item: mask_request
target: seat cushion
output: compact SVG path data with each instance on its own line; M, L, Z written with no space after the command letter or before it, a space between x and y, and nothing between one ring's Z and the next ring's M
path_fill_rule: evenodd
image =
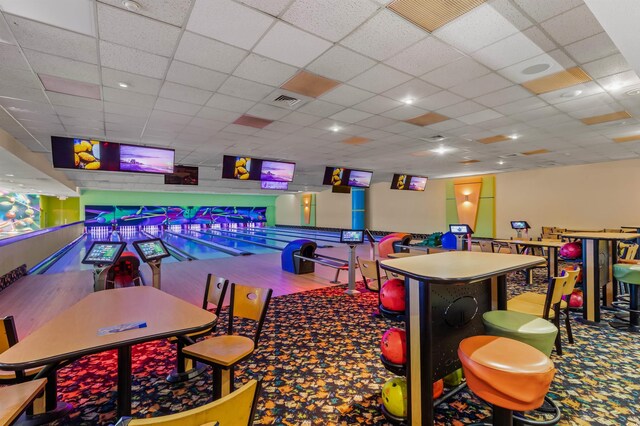
M248 337L233 335L222 335L206 339L183 348L183 352L190 357L201 360L207 363L228 367L233 365L252 353L254 350L254 341Z
M624 283L635 285L640 285L640 265L634 264L622 264L618 263L613 265L613 274L616 279Z
M488 311L483 314L483 322L485 326L486 333L493 336L499 336L514 339L532 346L549 356L553 348L558 331L555 325L548 321L536 316L524 313L512 311L499 310L495 311Z
M537 303L533 303L519 298L519 296L517 296L507 301L507 310L512 311L520 312L528 314L537 316L542 318L544 315L544 306ZM549 315L549 319L553 319L555 316L555 312L552 310L550 310Z
M535 293L531 292L526 292L516 296L521 300L542 305L544 306L546 299L546 294ZM560 304L561 309L566 309L567 305L566 301L562 300Z
M474 336L461 341L458 352L469 388L478 396L488 402L507 409L519 411L527 411L540 407L552 381L556 370L551 360L544 354L538 350L524 343L508 338L493 336Z

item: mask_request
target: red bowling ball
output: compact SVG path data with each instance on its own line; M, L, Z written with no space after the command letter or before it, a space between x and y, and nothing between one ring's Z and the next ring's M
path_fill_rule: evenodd
M574 291L571 295L569 301L569 306L573 308L581 308L583 305L583 295L582 291Z
M394 364L398 364L402 365L406 363L406 333L403 329L392 327L383 334L381 341L381 348L382 354L387 361Z
M560 256L566 259L579 259L582 255L582 248L581 243L577 242L572 242L566 244L562 246L559 252Z
M405 289L404 282L399 279L391 279L384 283L381 289L380 298L382 306L388 310L401 312L405 310Z

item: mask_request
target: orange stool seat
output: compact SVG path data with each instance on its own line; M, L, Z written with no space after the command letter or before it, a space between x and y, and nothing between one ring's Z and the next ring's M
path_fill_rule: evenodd
M554 364L547 356L537 349L525 343L503 337L482 335L470 337L461 341L458 349L458 353L467 380L468 386L477 396L490 403L508 410L519 411L528 411L541 407L543 403L555 373Z

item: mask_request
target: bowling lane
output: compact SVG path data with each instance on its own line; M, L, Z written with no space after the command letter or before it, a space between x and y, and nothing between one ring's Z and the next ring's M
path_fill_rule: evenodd
M162 240L172 245L197 259L208 259L232 257L234 256L226 253L204 244L201 244L195 241L180 237L181 236L166 232L162 234ZM223 242L213 241L223 245L228 245L228 243ZM198 237L198 234L193 236Z
M257 241L283 248L290 242L302 238L308 239L316 242L319 247L335 246L335 245L339 244L339 239L331 239L319 238L312 235L305 235L283 234L275 233L268 230L259 230L247 227L248 228L216 228L209 231L219 233L215 235L230 236L245 239L249 241Z
M279 243L272 241L268 241L263 238L257 238L245 237L238 235L228 234L222 233L215 229L205 231L187 230L180 231L183 233L206 241L210 241L240 250L246 251L255 254L274 253L282 249L287 243Z

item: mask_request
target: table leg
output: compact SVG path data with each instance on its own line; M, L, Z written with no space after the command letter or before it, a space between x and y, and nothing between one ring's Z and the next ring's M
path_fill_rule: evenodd
M551 279L553 277L558 276L558 247L548 247L547 254L548 252L548 279Z
M71 404L57 401L57 369L58 365L51 365L46 367L37 375L33 379L47 377L47 381L44 392L44 404L45 412L35 413L29 408L27 415L24 421L20 422L20 426L31 426L48 424L54 421L64 418L74 408Z
M617 263L618 259L618 240L611 240L610 256L611 262L608 266L611 279L611 286L610 292L607 292L607 296L604 304L608 307L613 308L613 301L617 300L618 292L618 281L613 274L613 265Z
M599 284L600 272L598 240L588 239L582 239L583 249L583 296L584 300L583 309L583 322L596 323L600 323L600 291Z
M507 279L506 275L501 275L497 277L497 289L496 287L497 293L496 295L497 299L497 309L502 310L507 310Z
M127 416L131 415L131 393L132 377L131 354L131 346L125 346L118 349L118 375L117 400L117 413L118 417Z

